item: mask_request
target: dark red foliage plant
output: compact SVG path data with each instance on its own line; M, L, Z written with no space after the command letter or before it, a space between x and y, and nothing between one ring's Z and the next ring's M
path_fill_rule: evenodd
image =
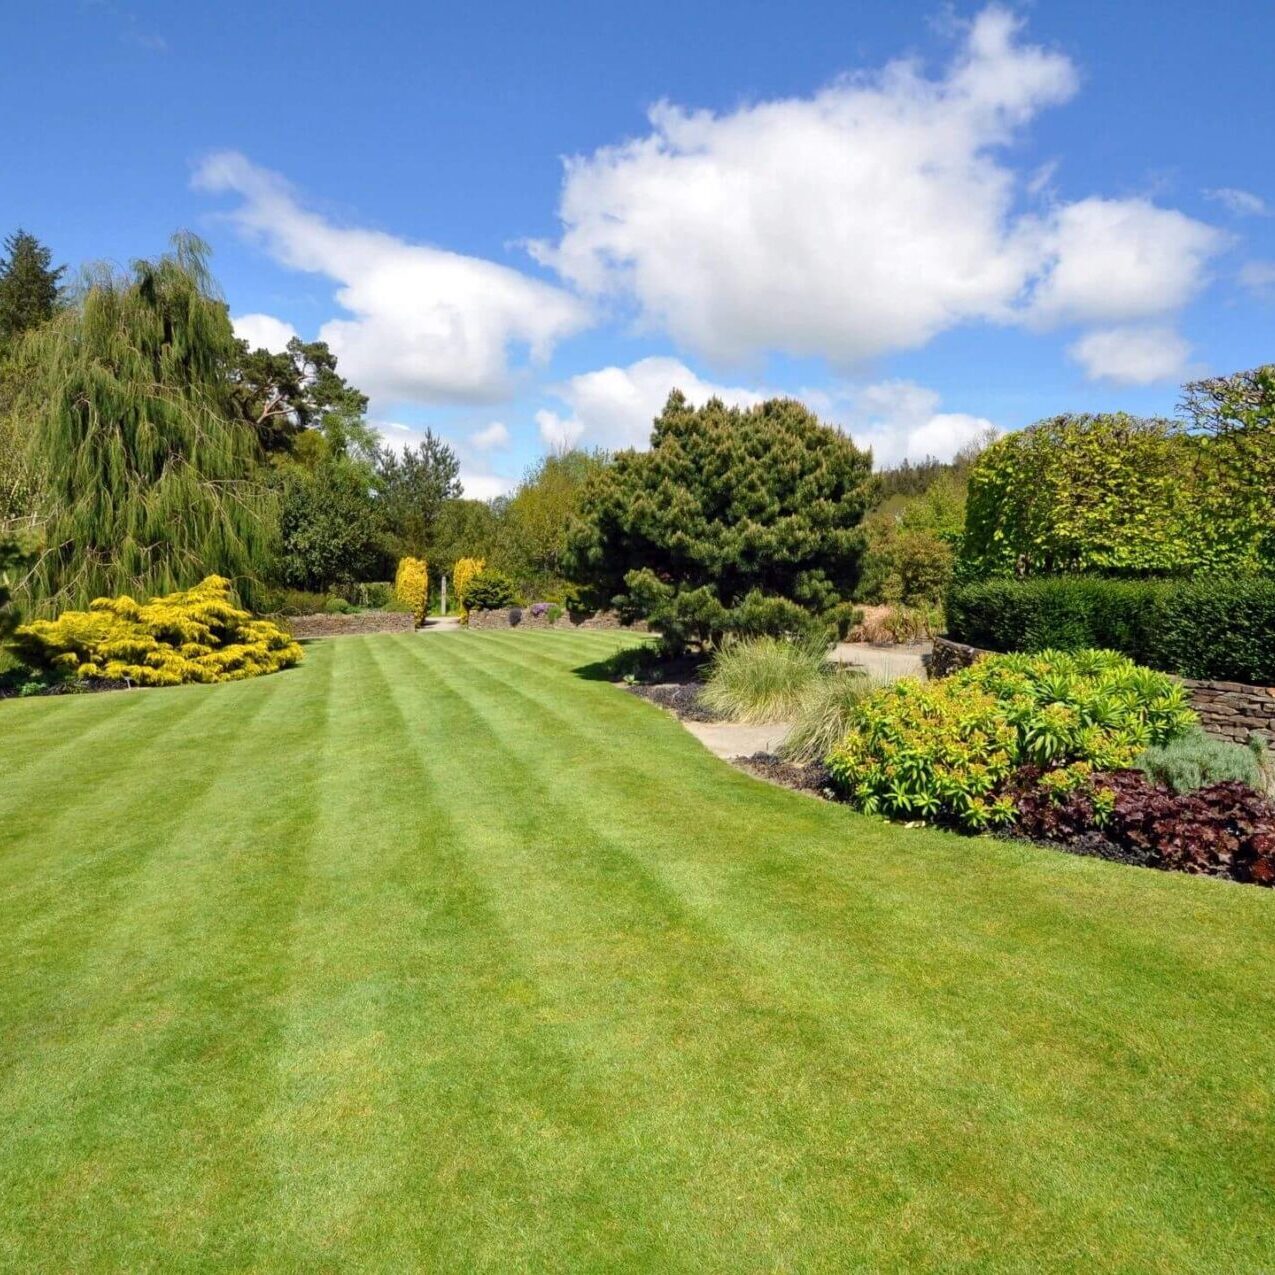
M1025 767L1014 779L1018 832L1027 837L1073 844L1100 837L1123 859L1169 870L1222 877L1275 887L1275 802L1238 781L1223 781L1181 795L1155 785L1140 771L1133 770L1094 774L1091 786L1056 800L1038 785L1039 772ZM1095 795L1105 791L1112 796L1095 800Z

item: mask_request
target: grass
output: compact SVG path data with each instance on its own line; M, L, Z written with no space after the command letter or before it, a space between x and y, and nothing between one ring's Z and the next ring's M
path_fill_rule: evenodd
M735 721L755 724L789 720L795 716L811 685L821 677L826 652L818 644L795 642L769 636L731 642L713 654L706 685L700 699L712 711Z
M340 639L311 645L302 668L244 684L0 703L0 1270L796 1270L1257 1272L1275 1267L1275 985L1275 895L1255 888L1131 869L1024 846L893 827L755 781L709 756L672 717L596 679L588 668L623 640L603 633L464 633Z

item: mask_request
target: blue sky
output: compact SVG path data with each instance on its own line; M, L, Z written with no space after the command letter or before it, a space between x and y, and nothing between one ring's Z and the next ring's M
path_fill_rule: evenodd
M1275 112L1271 4L1050 3L1011 7L901 3L553 4L144 3L139 0L52 0L8 13L0 105L11 124L0 136L0 226L31 229L69 263L155 254L178 227L204 235L232 312L251 336L327 338L394 440L430 424L458 445L470 494L494 495L548 446L638 443L670 384L743 402L771 392L797 393L887 460L952 451L987 423L1010 429L1063 410L1171 411L1181 378L1275 359L1275 189L1267 156Z

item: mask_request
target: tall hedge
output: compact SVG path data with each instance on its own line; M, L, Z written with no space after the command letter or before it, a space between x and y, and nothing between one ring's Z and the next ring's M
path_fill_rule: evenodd
M1186 432L1180 424L1119 414L1059 416L1006 436L983 452L971 473L958 578L1074 572L1096 572L1125 575L1270 569L1274 552L1275 498L1268 475L1253 459L1273 445L1264 424L1207 434Z
M948 597L948 635L958 641L997 651L1075 650L1088 647L1115 649L1148 666L1192 678L1231 680L1263 685L1275 684L1275 577L1235 575L1153 580L1122 580L1078 575L1021 579L1000 578L955 586Z

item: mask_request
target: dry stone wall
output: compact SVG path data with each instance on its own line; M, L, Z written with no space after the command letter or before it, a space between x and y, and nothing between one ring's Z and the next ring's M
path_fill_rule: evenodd
M303 639L338 636L409 632L415 628L414 617L409 613L371 611L347 615L321 613L287 618L284 622L296 638Z

